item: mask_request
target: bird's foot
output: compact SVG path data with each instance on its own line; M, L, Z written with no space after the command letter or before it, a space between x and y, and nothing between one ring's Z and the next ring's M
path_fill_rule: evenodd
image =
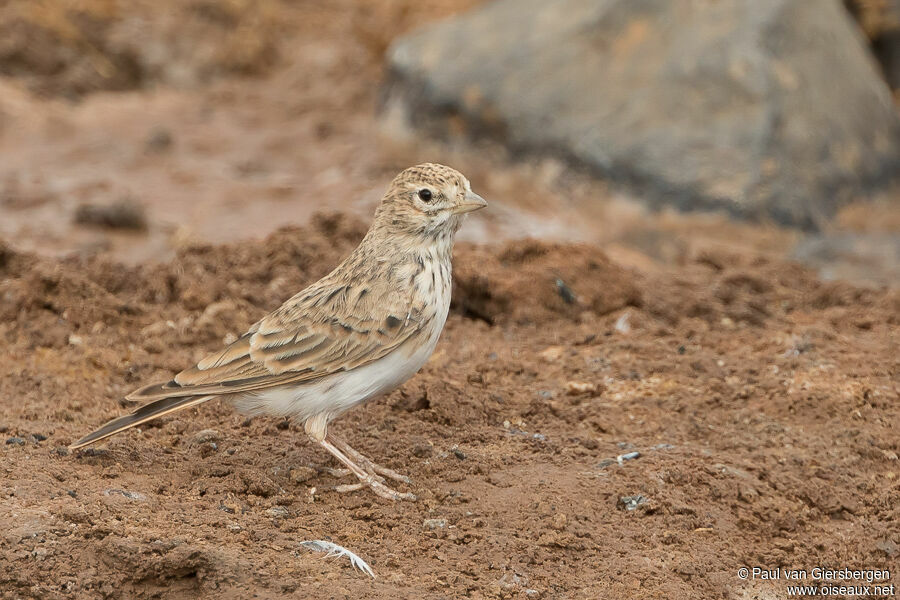
M349 492L368 487L379 496L391 500L416 500L416 495L406 492L399 492L385 485L385 477L406 483L412 483L409 478L388 468L380 466L352 448L345 441L329 433L319 443L348 468L350 472L359 477L359 483L334 486L332 489L339 492Z
M332 443L347 455L363 469L378 480L384 482L384 477L407 484L413 483L410 478L391 469L380 465L376 463L354 449L348 444L340 438L332 436L331 439Z
M368 487L378 496L394 501L405 500L415 501L417 498L413 493L405 492L399 492L387 486L383 483L374 478L367 481L361 481L357 483L337 485L330 489L340 493L356 491Z

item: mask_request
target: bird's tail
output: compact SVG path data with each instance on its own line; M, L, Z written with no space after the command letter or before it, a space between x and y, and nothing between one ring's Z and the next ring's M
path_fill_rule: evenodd
M77 441L69 446L70 449L76 449L93 443L111 436L122 431L142 424L152 420L188 407L200 404L215 397L213 394L205 396L189 396L162 398L151 402L140 407L130 414L111 420L100 428Z

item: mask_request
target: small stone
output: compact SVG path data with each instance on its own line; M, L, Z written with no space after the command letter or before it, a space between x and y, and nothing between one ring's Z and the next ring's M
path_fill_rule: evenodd
M199 450L200 455L205 458L215 453L218 449L218 445L214 442L207 442L200 445Z
M759 492L755 488L748 486L741 486L738 492L738 499L747 503L751 503L759 496Z
M6 444L9 445L16 445L21 446L25 445L25 441L23 438L19 437L11 437L6 440Z
M75 498L77 495L76 491L74 490L67 490L66 494L73 498Z
M556 285L557 291L560 296L566 304L574 304L577 300L577 296L567 284L561 279L557 278L555 283Z
M637 459L641 456L641 453L637 451L627 453L617 456L616 460L621 467L625 461Z
M539 355L545 362L553 362L559 359L562 355L564 351L564 347L560 346L550 346L541 352Z
M505 573L498 581L499 587L504 590L511 591L519 587L525 587L528 583L528 578L525 576L521 576L515 573Z
M900 546L891 540L889 539L881 539L876 542L875 547L879 550L884 553L890 558L900 555Z
M266 513L269 517L276 518L284 518L289 516L289 510L285 506L277 505L267 509Z
M290 469L289 478L292 483L297 484L303 483L314 477L317 473L315 469L308 467L298 467Z
M54 449L55 453L60 456L67 456L71 453L70 452L69 448L65 446L59 446Z
M642 495L638 494L639 495L621 497L617 503L617 508L632 511L636 509L637 507L647 503L648 499Z
M213 429L204 429L195 434L190 441L194 445L200 445L212 442L216 442L220 441L222 437L221 433Z
M74 222L83 225L88 225L112 229L147 230L148 224L145 209L140 203L129 197L124 197L112 203L104 205L98 204L82 204L76 210L74 217Z
M467 458L465 453L455 447L451 449L451 451L456 458L460 460L464 460Z
M425 519L423 522L423 526L427 529L432 530L445 528L447 526L447 522L445 519L435 518Z
M598 388L596 384L589 382L570 381L565 384L565 390L568 395L595 394Z
M119 489L108 489L104 491L104 495L107 496L119 495L130 500L142 502L148 500L147 496L142 493Z
M86 448L88 449L79 450L78 453L79 456L90 457L105 457L109 454L108 450L104 449L90 448Z
M418 458L426 458L432 456L433 452L433 447L429 444L420 444L413 447L411 451L413 455Z
M552 518L551 525L552 528L558 531L562 531L566 528L567 524L567 515L563 513L558 513Z
M163 127L157 126L150 133L145 141L145 151L149 153L158 153L166 151L172 146L173 140L172 136L168 129Z

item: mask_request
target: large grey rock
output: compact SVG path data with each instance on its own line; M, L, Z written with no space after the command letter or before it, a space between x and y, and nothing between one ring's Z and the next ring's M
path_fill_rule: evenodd
M771 217L780 222L813 229L845 201L895 176L900 170L900 118L857 27L836 0L498 0L462 16L422 29L396 41L389 51L389 72L383 109L429 131L443 133L464 128L469 134L497 136L514 149L553 153L616 180L635 185L649 200L689 208L717 207L748 218Z

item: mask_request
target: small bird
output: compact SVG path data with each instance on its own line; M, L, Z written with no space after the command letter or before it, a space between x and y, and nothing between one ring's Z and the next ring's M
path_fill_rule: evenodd
M113 420L71 445L74 450L168 414L217 398L229 399L240 412L288 417L301 421L309 438L336 457L360 482L335 487L339 492L370 488L379 496L393 500L415 500L415 495L388 488L385 477L409 484L410 479L363 456L330 430L329 422L358 404L386 394L413 376L431 356L446 320L451 298L451 261L454 238L465 213L486 207L486 201L471 191L470 182L455 169L428 162L402 171L392 182L376 210L374 222L358 246L335 270L286 301L283 305L251 326L239 339L176 375L173 380L140 388L127 396L127 400L150 401L131 413Z

